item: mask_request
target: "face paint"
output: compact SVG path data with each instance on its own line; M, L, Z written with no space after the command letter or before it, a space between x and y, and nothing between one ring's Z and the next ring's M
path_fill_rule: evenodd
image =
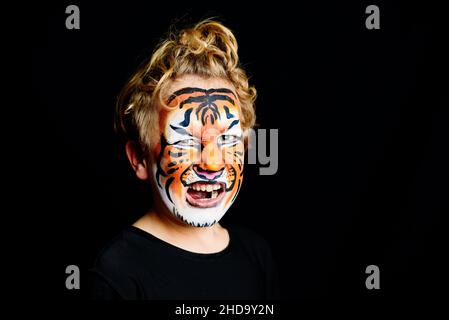
M210 226L219 221L235 200L242 182L244 162L244 146L242 138L242 131L240 123L238 101L232 90L225 88L216 89L185 88L178 90L169 97L167 103L171 108L167 110L163 109L160 116L161 142L153 151L157 158L153 166L153 171L160 195L167 208L177 217L189 224L195 226Z

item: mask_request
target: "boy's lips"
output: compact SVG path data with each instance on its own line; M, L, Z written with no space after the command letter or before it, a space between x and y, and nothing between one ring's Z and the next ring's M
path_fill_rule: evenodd
M186 199L188 203L192 206L202 208L207 208L216 206L223 198L225 194L225 184L223 183L197 182L189 185L186 195Z

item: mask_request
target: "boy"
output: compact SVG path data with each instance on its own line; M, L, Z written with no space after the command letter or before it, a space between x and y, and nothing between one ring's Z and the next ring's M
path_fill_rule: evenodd
M118 100L116 128L126 141L126 154L138 178L150 182L153 191L154 207L133 225L123 231L99 256L92 271L94 276L93 297L100 299L262 299L278 297L277 278L270 251L266 243L252 232L238 228L223 228L218 222L235 200L242 183L244 165L245 135L255 122L254 103L256 92L248 83L248 78L239 65L236 39L230 30L221 24L210 20L205 20L193 27L171 35L159 45L148 63L140 68L123 88Z

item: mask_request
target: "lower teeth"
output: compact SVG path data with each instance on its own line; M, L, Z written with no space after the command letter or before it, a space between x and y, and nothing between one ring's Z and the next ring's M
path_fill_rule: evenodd
M216 198L218 196L218 192L216 191L212 191L211 198Z

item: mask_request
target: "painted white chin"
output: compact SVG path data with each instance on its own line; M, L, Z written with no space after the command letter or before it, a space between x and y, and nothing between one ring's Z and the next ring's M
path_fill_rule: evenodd
M179 210L175 208L173 212L176 216L176 217L180 219L186 223L192 226L199 227L208 227L213 225L219 221L224 215L227 209L215 208L199 208L183 209Z
M173 214L179 219L192 226L199 227L209 227L220 221L232 203L231 201L225 206L226 198L230 196L224 189L214 198L208 198L212 200L204 199L204 203L201 203L201 199L192 200L192 195L189 195L187 187L183 199L172 199L174 203L170 202L166 197L162 197L165 203Z

